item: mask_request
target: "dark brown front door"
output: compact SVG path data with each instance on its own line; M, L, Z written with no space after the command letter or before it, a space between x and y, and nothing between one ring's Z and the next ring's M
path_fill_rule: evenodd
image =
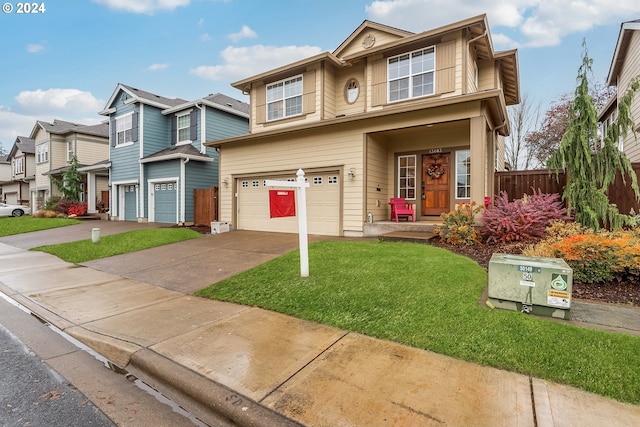
M447 153L438 154L422 155L422 215L439 215L450 210L449 202L450 198L450 174L449 159L450 155Z

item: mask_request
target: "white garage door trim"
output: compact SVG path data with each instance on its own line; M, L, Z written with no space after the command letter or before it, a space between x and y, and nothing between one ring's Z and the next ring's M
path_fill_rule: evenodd
M237 196L236 207L237 228L247 230L298 233L297 217L275 218L270 218L269 207L269 190L276 187L265 187L265 180L295 181L295 176L271 174L262 176L241 178L236 179ZM339 171L329 171L327 172L308 173L306 178L309 183L307 190L307 218L309 234L340 236L340 214L341 176Z
M180 221L178 220L179 204L179 187L178 189L179 177L167 177L169 178L155 179L150 179L147 181L148 193L148 206L149 216L148 218L149 222L155 222L155 192L154 188L155 184L161 184L172 183L176 191L176 198L175 202L176 214L175 222L176 224Z

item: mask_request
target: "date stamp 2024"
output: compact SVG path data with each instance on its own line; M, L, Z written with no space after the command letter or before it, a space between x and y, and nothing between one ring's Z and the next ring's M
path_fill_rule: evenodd
M2 12L6 14L12 14L10 13L21 14L44 14L46 11L46 7L44 2L18 2L16 3L6 2L2 4Z

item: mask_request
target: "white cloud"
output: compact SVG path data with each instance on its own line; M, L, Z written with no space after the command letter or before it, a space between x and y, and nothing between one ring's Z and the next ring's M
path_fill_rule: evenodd
M200 66L190 70L190 73L209 80L235 81L284 65L306 58L313 56L322 52L319 47L311 46L284 46L280 47L274 46L255 45L250 47L227 47L220 53L224 62L222 65Z
M5 107L0 106L0 141L5 150L9 151L14 143L17 136L29 136L37 119L33 116L25 115L16 113Z
M513 40L513 45L504 47L528 46L537 47L558 45L564 36L574 33L586 31L596 26L615 24L637 18L640 13L640 3L635 0L583 0L579 1L553 0L509 0L505 2L497 2L493 0L477 0L473 2L466 0L375 0L365 8L370 20L416 32L420 32L474 16L486 13L493 33L495 28L507 28L517 31L518 40ZM503 42L508 41L502 36Z
M127 0L92 0L95 2L106 6L114 10L120 10L133 13L152 14L158 11L171 11L178 7L183 7L190 4L191 0L133 0L135 1Z
M208 33L204 33L200 36L200 40L204 42L212 40L212 38Z
M147 68L150 71L156 71L168 68L169 64L170 63L155 63L157 64L153 64Z
M42 44L28 44L26 48L27 52L30 53L37 53L43 50L44 50L45 46Z
M95 114L103 108L105 102L97 99L89 92L83 91L76 89L61 89L55 88L46 90L24 91L20 92L15 98L19 112L32 115L47 114L71 116L72 115L76 116L82 114Z
M241 31L236 33L229 34L227 37L233 41L235 43L243 39L254 38L258 37L257 36L256 32L249 27L245 25L243 25Z

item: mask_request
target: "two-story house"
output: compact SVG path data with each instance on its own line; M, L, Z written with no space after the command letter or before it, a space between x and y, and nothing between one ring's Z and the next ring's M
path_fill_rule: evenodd
M616 94L601 111L599 118L604 133L608 125L617 120L618 99L625 95L632 80L640 77L640 19L622 23L616 45L607 79L607 86L616 86ZM620 148L631 162L640 162L640 143L632 131L624 138L619 141ZM636 94L630 110L631 115L636 125L635 132L640 134L640 94Z
M18 135L7 157L11 165L11 176L9 182L3 184L3 194L4 202L8 204L20 204L29 206L30 200L30 185L35 179L35 143L33 139Z
M236 229L297 232L296 218L270 218L269 188L264 180L294 180L298 169L302 169L308 178L307 201L308 230L311 234L359 236L376 234L368 222L389 219L389 198L401 197L416 205L417 220L436 219L459 203L475 202L482 204L486 196L492 196L494 171L504 167L498 144L510 132L506 106L518 103L520 98L517 51L495 52L486 16L482 15L416 34L365 20L335 51L321 54L235 82L232 86L250 95L251 115L250 134L206 143L221 150L220 221L228 221Z
M4 201L4 185L10 183L11 181L12 172L11 163L8 158L8 155L0 155L0 201Z
M110 128L110 150L109 154L111 195L110 214L114 220L143 221L179 224L193 222L194 214L193 190L218 186L218 153L215 148L203 146L205 141L248 133L248 104L221 94L215 94L193 101L176 98L167 98L119 83L101 114L108 117Z
M52 182L51 177L60 181L63 175L69 168L72 157L76 156L79 167L95 164L108 158L109 153L108 124L84 125L56 119L51 123L43 121L37 121L32 130L30 137L35 143L35 179L30 190L31 207L35 211L41 209L49 197L62 195L56 185ZM88 212L95 212L95 206L102 191L108 191L108 176L92 176L89 181L86 173L83 177L82 190L79 196L80 201L87 202L90 208Z

